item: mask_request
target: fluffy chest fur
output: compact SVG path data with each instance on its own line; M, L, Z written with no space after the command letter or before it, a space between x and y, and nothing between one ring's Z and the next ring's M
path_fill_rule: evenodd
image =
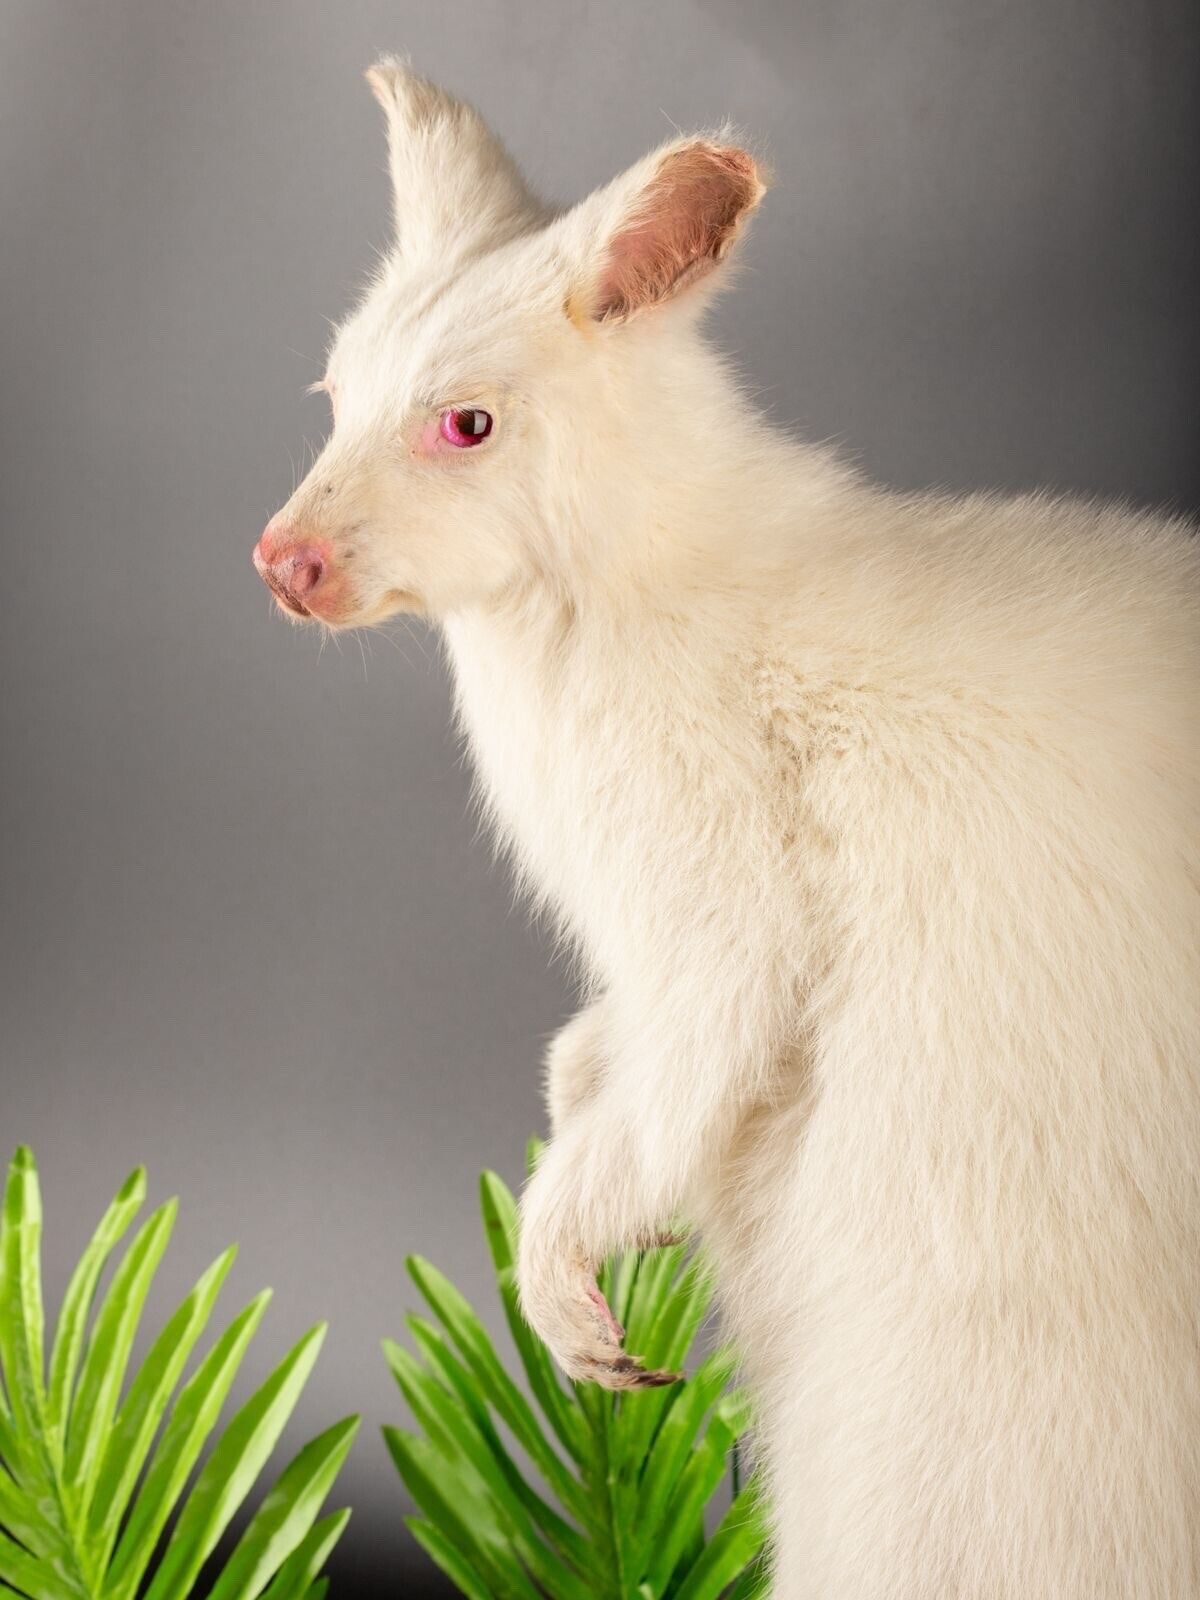
M747 868L735 841L777 831L763 816L771 801L767 732L753 704L752 641L701 644L686 628L612 630L555 613L547 606L514 613L458 616L445 624L455 672L460 719L474 756L489 817L513 859L524 888L582 945L589 962L610 979L636 962L647 941L663 938L673 919L693 919L698 906L720 902L725 876Z

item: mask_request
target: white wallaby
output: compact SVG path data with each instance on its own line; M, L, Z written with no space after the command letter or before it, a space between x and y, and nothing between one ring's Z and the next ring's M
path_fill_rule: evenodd
M700 312L764 186L757 161L727 132L674 139L572 210L544 208L475 113L388 58L367 75L388 119L397 239L328 361L334 430L308 477L262 535L255 561L288 613L344 627L417 611L441 623L487 811L524 884L578 950L591 1001L549 1051L550 1145L523 1198L520 1286L526 1314L568 1373L619 1388L670 1380L628 1355L592 1277L599 1260L687 1218L716 1261L725 1315L760 1403L759 1444L774 1508L776 1600L1194 1600L1200 1592L1200 898L1197 545L1183 520L1073 500L890 493L765 421L700 332Z

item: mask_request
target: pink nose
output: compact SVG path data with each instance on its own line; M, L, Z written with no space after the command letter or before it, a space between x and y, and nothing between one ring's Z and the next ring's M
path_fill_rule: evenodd
M253 559L256 570L279 600L290 609L300 614L306 614L306 602L322 582L326 569L324 557L315 545L297 539L286 530L272 531L269 526L255 547Z

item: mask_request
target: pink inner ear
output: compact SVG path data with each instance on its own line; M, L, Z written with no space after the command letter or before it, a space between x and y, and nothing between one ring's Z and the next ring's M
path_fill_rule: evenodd
M744 215L757 203L762 191L753 159L740 149L698 143L669 154L639 200L636 214L612 240L591 311L596 320L618 320L645 306L669 298L688 283L709 271L726 252Z

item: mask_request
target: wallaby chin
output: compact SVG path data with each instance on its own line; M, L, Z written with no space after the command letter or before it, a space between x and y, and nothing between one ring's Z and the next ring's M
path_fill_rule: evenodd
M520 1289L525 1312L568 1373L625 1389L671 1380L631 1360L592 1280L602 1258L690 1219L716 1260L728 1324L759 1402L758 1449L774 1515L776 1600L1191 1600L1200 1590L1200 891L1197 542L1182 520L1041 497L891 495L767 427L697 332L697 316L763 191L755 157L725 134L676 140L567 213L540 208L475 114L389 60L371 79L387 115L399 234L393 255L335 343L326 380L336 411L328 449L260 543L257 562L278 595L314 612L339 593L347 616L411 593L443 620L483 804L524 886L578 949L592 1002L555 1040L546 1065L552 1140L523 1200Z

